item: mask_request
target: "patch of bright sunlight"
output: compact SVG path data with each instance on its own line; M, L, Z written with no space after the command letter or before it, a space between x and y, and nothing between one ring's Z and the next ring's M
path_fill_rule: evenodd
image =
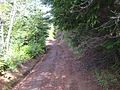
M49 37L46 39L54 40L54 26L52 25L49 27L52 29L48 30Z
M5 82L9 82L13 80L16 80L18 77L16 75L22 76L22 74L21 73L17 73L7 72L3 72L6 73L2 76L0 78L2 80Z
M55 41L54 36L54 26L52 25L50 25L50 29L48 31L48 38L46 40L46 45L50 45L53 44L52 41Z

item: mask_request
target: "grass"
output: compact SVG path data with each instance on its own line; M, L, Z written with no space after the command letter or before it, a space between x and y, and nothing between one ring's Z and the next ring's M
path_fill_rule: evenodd
M106 90L110 90L108 89L112 90L116 90L115 87L117 87L119 82L116 74L112 73L108 70L97 70L96 68L95 73L95 77L96 77L99 84L101 86Z

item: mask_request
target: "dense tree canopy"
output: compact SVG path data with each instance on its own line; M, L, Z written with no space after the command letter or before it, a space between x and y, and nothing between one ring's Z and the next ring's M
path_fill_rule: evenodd
M60 30L68 31L70 35L72 42L73 44L73 42L78 45L81 41L82 37L99 37L108 35L109 36L119 36L120 28L120 19L119 21L120 16L119 13L120 15L119 9L120 11L120 4L119 0L83 0L43 0L43 3L51 6L52 8L51 13L52 13L54 17L53 20L55 25L57 25Z

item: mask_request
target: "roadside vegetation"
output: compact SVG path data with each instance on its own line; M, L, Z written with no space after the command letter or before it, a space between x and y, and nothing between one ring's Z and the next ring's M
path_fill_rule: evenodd
M49 27L47 19L43 17L43 13L40 8L40 3L37 2L33 0L25 0L27 1L21 0L5 0L3 3L1 0L0 5L0 41L3 41L1 42L0 43L0 74L2 75L6 71L12 70L12 71L16 70L16 67L27 60L29 60L32 58L36 57L36 56L41 54L42 55L45 51L45 41L48 35L47 29L48 31Z

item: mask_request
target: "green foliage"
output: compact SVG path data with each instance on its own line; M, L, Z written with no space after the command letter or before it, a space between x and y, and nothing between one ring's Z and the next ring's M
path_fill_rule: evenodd
M54 16L53 20L54 25L57 25L59 30L61 30L70 31L67 33L70 33L71 42L76 44L74 45L78 46L81 42L81 40L84 41L84 40L82 37L90 36L91 38L94 37L109 35L113 35L117 36L119 33L119 26L120 20L116 19L120 16L118 16L119 12L118 8L119 8L118 4L116 4L116 0L111 0L107 1L101 0L100 1L96 0L61 0L60 1L56 0L43 0L43 3L46 4L51 5L52 9L51 12L53 15ZM115 19L111 18L114 17L115 17Z
M110 73L107 71L102 71L100 72L96 70L95 74L98 81L101 86L105 88L105 90L114 89L116 88L114 86L118 84L118 80L117 77L114 76L114 74Z
M38 9L39 10L33 10L33 11L28 13L28 15L24 16L17 17L15 23L14 21L12 36L11 34L10 47L10 51L9 56L5 56L3 61L0 60L0 70L6 70L12 69L12 70L16 69L16 66L24 61L32 58L40 54L42 54L46 51L44 51L45 47L45 41L48 35L48 34L47 30L49 29L47 20L43 18L43 16L42 12ZM1 72L3 71L0 71Z
M109 50L114 49L120 49L120 40L118 39L113 39L115 40L111 39L113 40L109 40L104 43L103 47L104 47Z
M24 16L17 19L14 25L13 30L12 42L11 46L12 50L12 55L10 55L14 57L17 56L17 61L19 60L23 60L34 57L39 54L42 54L44 52L45 44L45 40L47 36L47 28L48 30L47 20L46 22L42 16L42 13L39 11L36 11L32 12L32 14L28 16Z
M0 75L2 71L3 73L8 67L4 62L0 60Z

